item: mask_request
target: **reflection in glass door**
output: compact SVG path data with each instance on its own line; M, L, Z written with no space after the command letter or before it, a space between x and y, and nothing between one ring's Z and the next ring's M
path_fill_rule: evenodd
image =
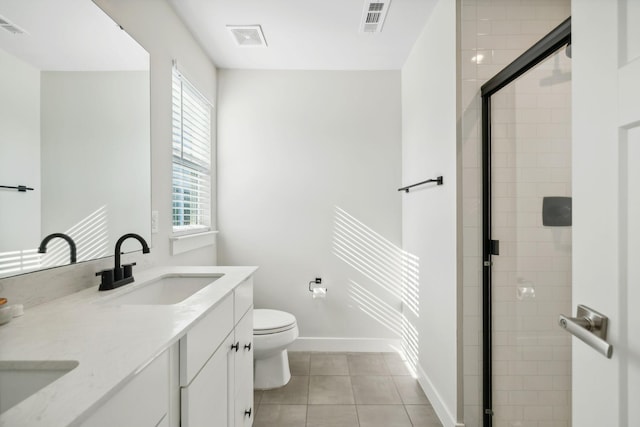
M483 240L483 337L484 427L571 427L571 337L557 326L558 314L571 312L571 74L570 44L571 36L570 18L569 18L482 87L483 115Z
M558 313L571 312L571 87L571 62L562 49L492 96L492 151L492 239L500 241L500 255L493 258L493 316L493 419L495 427L517 427L570 426L571 337L557 326Z

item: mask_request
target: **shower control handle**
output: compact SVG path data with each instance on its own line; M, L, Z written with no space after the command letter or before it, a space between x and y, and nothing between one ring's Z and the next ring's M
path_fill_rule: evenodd
M590 346L609 359L612 356L613 348L606 340L608 320L607 316L605 316L583 305L578 305L576 317L568 317L561 314L559 317L559 325L564 329Z

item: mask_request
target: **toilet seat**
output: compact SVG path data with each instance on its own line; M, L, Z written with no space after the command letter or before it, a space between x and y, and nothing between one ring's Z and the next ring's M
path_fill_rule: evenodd
M296 317L288 313L278 310L264 309L254 309L253 314L253 335L266 335L278 333L293 329L296 325Z

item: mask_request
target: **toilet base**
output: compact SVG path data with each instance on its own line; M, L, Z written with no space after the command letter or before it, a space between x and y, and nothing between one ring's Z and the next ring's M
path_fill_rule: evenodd
M284 351L279 352L272 356L266 358L254 360L254 389L259 390L265 390L282 387L290 381L291 376L289 366L287 349L282 350Z

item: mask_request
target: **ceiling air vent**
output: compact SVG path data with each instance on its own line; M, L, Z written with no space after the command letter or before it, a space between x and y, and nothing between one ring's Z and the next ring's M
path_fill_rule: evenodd
M365 2L362 19L360 27L360 32L371 33L381 32L391 0L367 0Z
M2 16L0 16L0 28L5 30L15 35L18 34L18 35L23 34L27 34L27 32L18 26L14 24Z
M228 29L239 47L267 47L266 39L265 38L260 25L227 25L227 29Z

